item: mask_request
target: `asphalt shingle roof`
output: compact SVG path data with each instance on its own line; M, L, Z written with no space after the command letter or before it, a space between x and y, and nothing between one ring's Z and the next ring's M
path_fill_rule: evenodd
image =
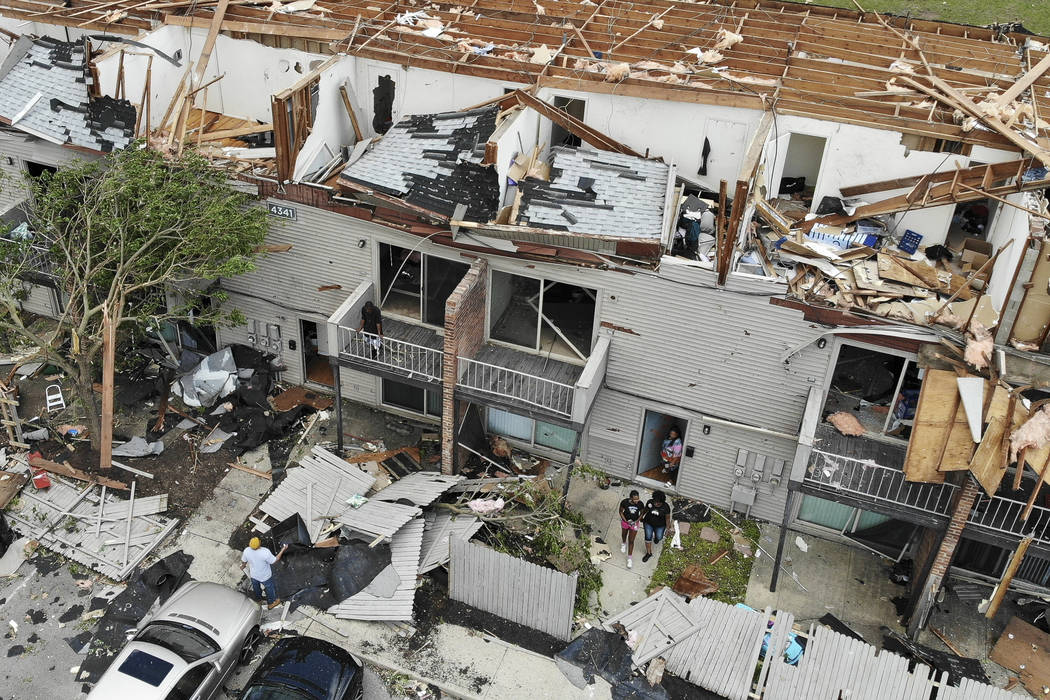
M135 137L136 109L126 100L118 100L107 96L91 97L89 91L92 80L85 56L85 44L64 42L49 38L21 37L12 48L0 71L0 117L11 123L14 128L59 144L66 144L103 152L125 147Z

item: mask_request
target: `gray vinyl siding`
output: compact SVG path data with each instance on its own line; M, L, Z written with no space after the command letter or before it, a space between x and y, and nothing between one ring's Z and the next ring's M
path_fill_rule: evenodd
M56 295L53 289L47 286L24 283L27 295L20 303L21 308L25 311L50 318L57 318L59 314Z
M0 182L0 212L4 212L25 199L26 193L22 180L22 174L25 168L25 160L57 167L76 159L94 159L94 156L60 146L28 136L6 133L0 136L0 171L4 179ZM7 162L8 157L12 159L12 164Z

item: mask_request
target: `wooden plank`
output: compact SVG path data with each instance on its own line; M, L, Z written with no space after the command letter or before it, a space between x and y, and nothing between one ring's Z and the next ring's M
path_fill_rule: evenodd
M99 464L101 469L109 469L112 465L113 412L114 406L114 385L116 332L112 316L107 308L103 314L103 382L100 440L100 453ZM122 305L118 303L118 314Z
M1005 433L1005 419L1001 416L993 416L990 421L984 433L982 441L978 447L969 465L969 469L989 496L994 496L1006 472L1002 459L1002 444Z
M1028 284L1024 284L1025 292L1016 315L1009 339L1027 343L1041 344L1050 329L1050 276L1050 241L1042 241L1038 256Z
M990 600L985 616L988 620L994 618L1022 561L1033 539L1030 535L1020 541L1011 559Z
M77 480L93 484L102 485L121 490L128 490L128 485L122 482L107 478L90 474L65 464L54 462L41 457L31 457L29 460L30 466Z
M339 90L345 109L350 119L356 137L356 141L360 142L364 137L354 110L346 90L345 85L340 85Z
M907 480L931 483L944 483L944 473L937 470L955 419L955 401L958 395L955 372L930 369L927 373L921 388L911 437L905 459L904 471Z
M0 510L4 509L28 481L29 477L27 474L4 471L0 471Z
M270 473L257 470L235 462L227 463L229 467L252 474L261 478L272 480L272 476Z
M1050 54L1047 54L1037 65L1033 67L1020 79L1001 94L994 102L997 107L1001 107L1006 105L1016 99L1023 92L1030 87L1045 73L1050 69Z
M261 124L215 131L202 134L200 140L206 142L227 139L235 139L239 137L248 135L268 132L274 129L273 124Z
M948 436L942 458L938 466L939 471L959 471L968 469L977 445L973 442L965 408L960 400L956 405L955 415ZM985 391L990 396L995 386L989 381L985 381Z
M1042 687L1050 685L1050 635L1019 618L1014 616L1009 622L989 654L989 659L1017 673L1025 687L1036 697L1043 697Z

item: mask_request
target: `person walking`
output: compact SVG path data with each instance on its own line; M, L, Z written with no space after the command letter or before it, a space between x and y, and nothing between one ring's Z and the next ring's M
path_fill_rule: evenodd
M621 552L627 552L627 568L633 568L633 549L642 513L643 507L638 490L632 490L627 498L621 501L619 508L619 513L621 520L621 533L622 539Z
M642 518L644 527L646 553L641 561L646 562L652 557L652 548L654 544L658 544L662 541L667 530L671 524L671 508L666 502L666 495L661 491L657 490L653 494L651 499L646 502Z
M282 602L277 596L271 566L279 561L288 548L287 544L283 546L279 553L275 556L270 549L263 547L258 537L253 537L250 541L248 547L243 550L241 560L241 567L242 571L247 567L253 591L256 598L262 598L264 589L268 609L272 609Z

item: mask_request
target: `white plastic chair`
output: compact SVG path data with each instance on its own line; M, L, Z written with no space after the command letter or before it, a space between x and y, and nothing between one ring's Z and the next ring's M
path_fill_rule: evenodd
M65 409L66 405L62 392L61 386L57 384L47 385L45 390L46 408L48 412Z

